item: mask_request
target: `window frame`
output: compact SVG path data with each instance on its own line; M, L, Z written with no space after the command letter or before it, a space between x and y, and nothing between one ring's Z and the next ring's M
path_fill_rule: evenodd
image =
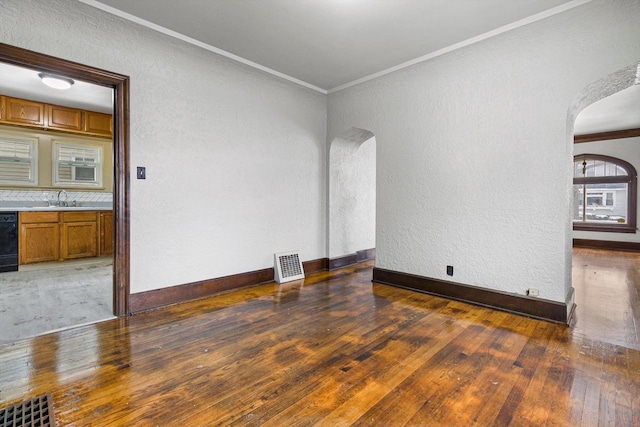
M102 145L75 141L56 140L52 140L51 148L52 152L52 183L55 187L78 188L82 188L103 189L103 178L102 173L104 158L103 148ZM97 161L92 162L95 166L95 181L75 181L61 180L59 174L59 148L64 148L82 150L95 150Z
M637 207L637 173L635 168L628 162L618 158L599 154L585 154L574 155L573 166L575 172L575 164L577 161L592 160L599 160L615 164L626 170L627 176L573 177L573 185L579 185L619 183L628 183L627 200L627 224L617 224L607 223L599 224L595 222L577 221L572 220L573 224L573 230L582 231L614 232L621 233L636 233ZM606 197L606 192L603 192L603 197ZM614 193L614 206L616 197Z
M0 140L5 142L16 143L22 143L29 146L29 150L30 154L29 161L30 179L24 181L4 179L0 176L0 187L37 187L39 183L38 176L39 165L38 164L39 139L34 137L17 136L9 135L0 135Z

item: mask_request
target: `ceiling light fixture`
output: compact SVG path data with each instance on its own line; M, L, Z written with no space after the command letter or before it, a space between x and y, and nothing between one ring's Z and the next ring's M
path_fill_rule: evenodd
M44 84L48 86L56 89L65 90L70 88L74 84L74 80L69 78L62 77L46 73L39 73L38 75L41 79Z

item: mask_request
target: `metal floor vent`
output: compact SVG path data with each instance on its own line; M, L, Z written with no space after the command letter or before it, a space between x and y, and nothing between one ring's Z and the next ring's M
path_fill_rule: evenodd
M53 408L51 394L47 394L1 409L0 410L0 427L55 427L56 425Z
M285 252L283 253L275 253L274 260L275 279L277 283L282 283L305 278L302 264L300 260L298 252Z

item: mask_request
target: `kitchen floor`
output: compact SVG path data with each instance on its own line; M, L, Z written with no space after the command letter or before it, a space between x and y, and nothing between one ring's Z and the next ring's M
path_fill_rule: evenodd
M103 257L71 261L35 264L21 266L19 272L0 273L0 345L5 344L40 335L45 333L114 318L112 309L113 277L113 261L111 257Z

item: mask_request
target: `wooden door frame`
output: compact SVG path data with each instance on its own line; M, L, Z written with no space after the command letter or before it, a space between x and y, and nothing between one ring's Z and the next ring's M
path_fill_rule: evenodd
M130 278L129 207L129 77L119 74L5 44L0 43L0 61L11 64L61 75L114 89L114 118L113 125L114 165L113 202L114 224L113 309L115 315L120 317L129 315Z

